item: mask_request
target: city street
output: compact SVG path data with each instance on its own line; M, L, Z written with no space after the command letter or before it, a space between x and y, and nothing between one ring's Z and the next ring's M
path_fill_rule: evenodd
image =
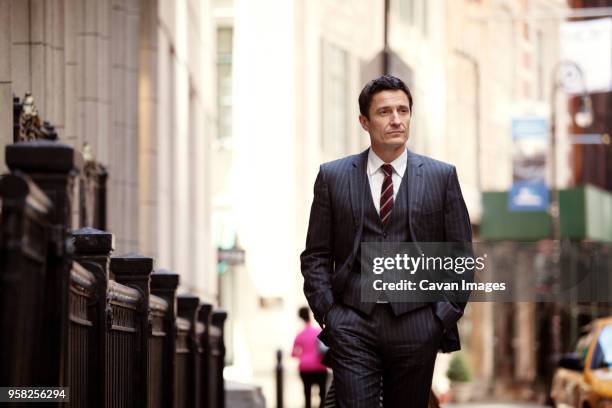
M208 408L312 408L328 399L340 406L435 405L445 408L563 407L602 408L612 403L612 0L46 0L0 0L0 403L21 399L71 403L70 407L113 406Z

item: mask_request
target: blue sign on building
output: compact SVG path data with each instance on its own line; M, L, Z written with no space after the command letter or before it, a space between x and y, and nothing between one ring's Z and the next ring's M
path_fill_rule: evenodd
M545 183L515 182L512 186L509 196L509 211L546 211L549 205L549 192Z
M513 117L512 124L513 152L513 184L509 196L508 207L510 211L546 211L549 205L549 192L545 181L546 173L546 160L548 144L548 123L547 118L536 116Z

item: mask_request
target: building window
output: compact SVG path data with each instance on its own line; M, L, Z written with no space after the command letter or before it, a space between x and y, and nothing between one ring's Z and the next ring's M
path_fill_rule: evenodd
M232 135L232 73L233 29L230 27L220 27L217 31L217 93L218 137L221 140L229 139Z
M538 30L536 34L536 66L537 96L538 100L544 100L544 49L543 36L543 32Z
M415 25L422 31L423 35L427 35L428 31L429 6L427 0L397 0L397 11L402 21L410 25Z
M422 3L422 31L424 35L427 35L428 31L428 21L429 15L428 17L429 12L428 7L428 2L427 0L423 0Z
M349 85L348 82L348 59L346 51L332 45L323 42L323 50L322 67L323 77L322 104L323 110L322 114L323 132L322 146L324 154L330 157L337 157L347 153L348 144L348 98L347 94Z
M414 24L415 14L415 0L398 0L398 9L400 18L404 21L410 24Z

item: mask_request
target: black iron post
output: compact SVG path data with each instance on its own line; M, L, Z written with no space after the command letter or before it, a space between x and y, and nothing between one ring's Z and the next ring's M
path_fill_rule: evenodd
M284 404L283 386L284 384L284 369L282 363L282 350L276 350L276 365L275 369L276 377L276 400L277 398L276 404L277 408L283 408Z

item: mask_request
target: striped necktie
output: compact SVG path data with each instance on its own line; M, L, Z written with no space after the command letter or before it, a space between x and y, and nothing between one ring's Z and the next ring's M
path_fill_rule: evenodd
M384 178L381 190L380 203L380 209L379 213L380 217L383 227L386 227L390 219L390 215L393 207L394 202L393 197L393 184L392 179L393 169L392 165L388 164L383 164L381 167L384 174Z

